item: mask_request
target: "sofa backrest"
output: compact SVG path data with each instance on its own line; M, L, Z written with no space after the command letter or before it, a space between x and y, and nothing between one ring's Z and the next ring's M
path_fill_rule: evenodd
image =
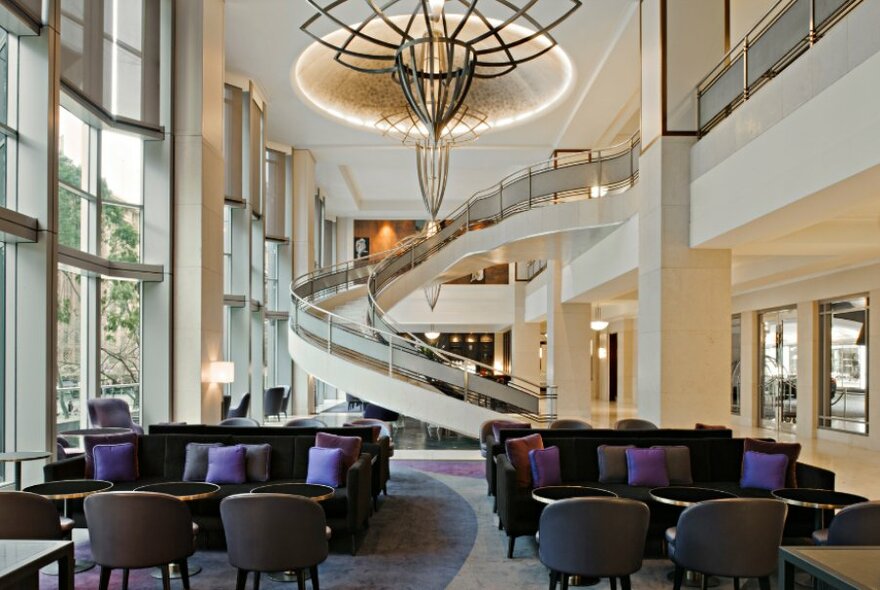
M196 424L157 424L149 426L149 434L206 435L243 436L288 436L309 435L313 436L318 432L326 432L343 436L359 436L366 442L372 442L373 432L371 426L329 427L269 427L265 426L247 427L227 426Z
M624 439L703 439L732 438L734 433L729 429L707 430L685 429L663 429L639 431L626 431L610 429L598 429L586 430L564 429L553 430L549 429L500 429L499 434L499 440L495 443L503 443L509 438L515 438L537 433L545 438L551 436L555 438L591 438L607 440Z

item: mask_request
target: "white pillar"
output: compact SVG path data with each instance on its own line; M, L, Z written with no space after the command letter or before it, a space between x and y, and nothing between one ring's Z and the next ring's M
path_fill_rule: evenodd
M739 423L744 426L759 426L759 400L760 390L758 381L759 377L759 370L758 361L760 357L759 329L758 324L758 314L754 311L743 311L740 315L741 320L740 389L740 416Z
M562 275L562 264L560 260L550 260L546 271L547 277L547 388L554 388L557 395L556 409L558 417L591 419L591 397L592 399L590 344L592 337L590 304L563 304L561 299Z
M292 237L293 251L293 276L297 278L314 270L315 221L315 197L317 189L315 178L315 159L309 150L293 150L293 204L292 209L293 233ZM314 395L314 380L294 360L293 382L293 413L299 415L314 413L315 404Z
M818 427L819 371L821 364L818 335L818 304L814 301L798 302L797 309L797 345L798 349L797 370L797 419L796 434L798 438L814 438Z
M525 305L527 282L515 282L514 289L514 321L511 332L511 373L521 379L536 384L540 384L540 359L539 355L541 339L541 330L540 323L530 323L525 321Z
M223 132L224 74L224 2L220 0L191 0L175 3L175 101L174 106L175 178L174 327L174 364L173 419L191 422L216 423L220 418L222 390L220 384L205 383L210 362L223 358L223 269L222 256L224 189Z

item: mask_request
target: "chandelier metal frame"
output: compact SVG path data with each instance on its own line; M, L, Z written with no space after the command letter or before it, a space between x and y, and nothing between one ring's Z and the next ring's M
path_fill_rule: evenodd
M553 49L558 44L549 32L563 22L582 5L582 0L446 0L436 13L436 0L386 0L382 6L375 0L306 0L317 12L301 25L301 30L318 42L335 52L334 60L356 71L373 74L392 73L396 70L396 54L399 48L410 42L430 36L431 30L443 37L472 46L475 53L474 76L478 78L494 78L511 72L519 65L537 58ZM542 23L529 12L539 5L556 7L555 15L546 23ZM353 26L338 14L356 5L362 8ZM341 29L347 33L340 41L327 39L328 34ZM333 27L323 35L318 29L325 18ZM495 20L484 15L494 8L494 12L504 14L504 18ZM446 5L462 8L460 13L446 12ZM398 16L389 14L395 8L404 8ZM479 24L476 31L468 30L467 24ZM520 34L511 34L516 26ZM479 7L491 6L488 11ZM369 63L358 63L359 59Z

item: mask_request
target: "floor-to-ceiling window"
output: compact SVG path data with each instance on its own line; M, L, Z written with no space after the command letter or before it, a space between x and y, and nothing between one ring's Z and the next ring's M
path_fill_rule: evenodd
M731 363L731 414L740 415L741 401L741 316L737 314L732 317L731 330L731 350L732 354Z
M142 262L143 178L143 140L139 137L93 126L62 107L60 112L59 151L59 244L64 265L59 271L58 294L58 349L57 420L60 432L85 425L85 406L89 398L105 396L122 398L128 403L133 419L139 420L141 409L141 310L142 284L139 280L110 272L115 263L136 264Z
M868 406L869 394L868 368L869 324L869 301L867 296L862 295L821 302L819 309L819 326L820 360L819 382L820 399L818 415L818 426L823 428L867 434L869 422Z
M792 308L762 312L759 317L761 343L759 347L760 395L760 411L761 425L768 428L790 431L794 429L797 421L797 361L798 357L797 334L797 310Z

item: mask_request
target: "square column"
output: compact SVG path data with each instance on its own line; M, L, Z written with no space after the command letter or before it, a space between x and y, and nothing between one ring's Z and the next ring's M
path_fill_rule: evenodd
M315 176L315 158L309 150L293 150L293 200L291 209L293 229L292 239L293 251L293 275L294 279L314 271L315 233L315 198L317 191ZM297 415L313 414L315 409L314 396L314 379L296 363L294 358L293 377L292 412Z
M514 321L511 331L511 374L531 383L539 384L541 379L540 372L540 359L539 354L541 342L541 331L539 322L531 323L525 321L525 306L527 283L520 280L514 284Z
M556 413L557 417L591 419L592 377L590 344L592 339L590 304L562 304L562 262L558 260L549 260L547 270L547 380L548 388L555 388L557 396Z
M222 385L207 382L210 362L223 359L223 219L224 197L223 118L225 64L224 57L224 2L220 0L189 0L175 3L175 77L174 126L175 164L174 201L175 231L174 272L175 281L173 302L174 316L173 344L174 348L173 419L178 421L216 423L221 417Z

